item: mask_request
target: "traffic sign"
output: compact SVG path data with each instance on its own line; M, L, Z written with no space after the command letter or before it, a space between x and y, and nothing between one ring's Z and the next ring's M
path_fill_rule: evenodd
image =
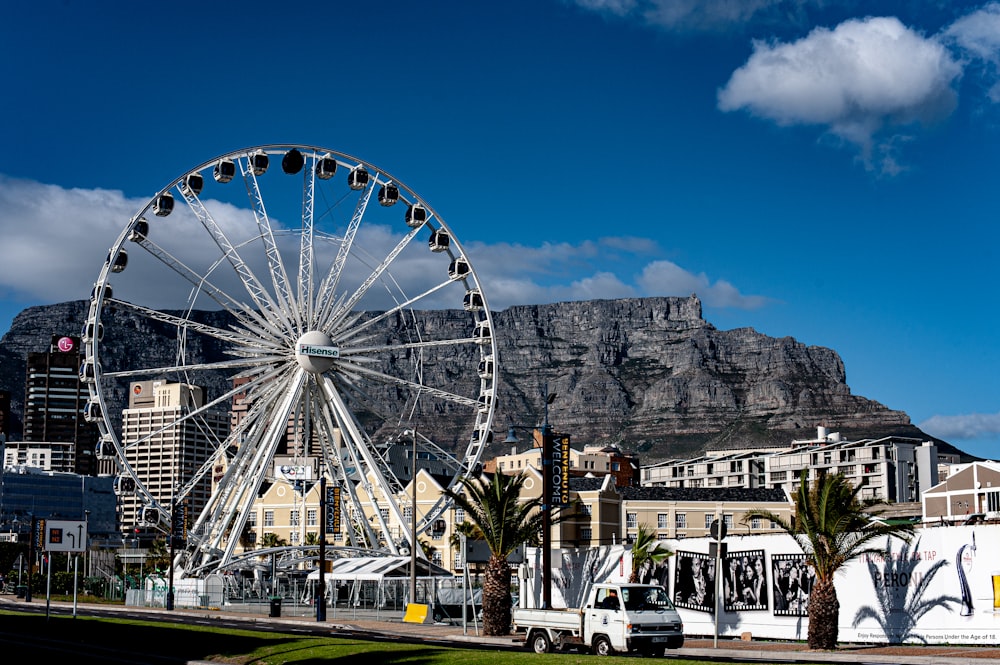
M87 548L87 523L83 521L65 521L46 519L43 523L43 535L42 550L49 552L84 552Z

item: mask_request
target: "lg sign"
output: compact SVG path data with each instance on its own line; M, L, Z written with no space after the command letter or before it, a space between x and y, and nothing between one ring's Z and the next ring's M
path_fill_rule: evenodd
M71 352L74 348L74 344L73 340L69 337L61 337L57 343L57 347L60 352Z

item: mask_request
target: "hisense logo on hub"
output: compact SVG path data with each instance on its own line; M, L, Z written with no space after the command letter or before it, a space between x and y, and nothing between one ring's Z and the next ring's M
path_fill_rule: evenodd
M318 346L307 344L300 344L298 347L297 354L308 356L334 358L339 358L339 347L329 346Z

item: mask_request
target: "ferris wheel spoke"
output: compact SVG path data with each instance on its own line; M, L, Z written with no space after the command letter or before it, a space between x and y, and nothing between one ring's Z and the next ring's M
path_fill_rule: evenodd
M185 281L191 284L193 293L203 293L248 328L252 328L263 331L267 328L275 331L260 315L234 299L221 289L212 284L208 279L208 275L212 273L213 269L202 275L191 269L164 249L144 235L133 241L152 256L181 277Z
M188 188L180 188L181 194L194 214L216 244L241 281L246 292L254 303L257 309L271 316L267 317L274 323L283 323L286 329L290 328L290 323L283 310L279 307L243 258L218 223L210 213L196 194Z
M309 152L309 167L304 175L304 188L302 212L302 226L300 240L299 261L298 300L300 304L301 316L308 325L313 326L313 314L314 310L313 293L313 279L315 212L315 189L317 156L315 152Z
M369 184L363 190L344 236L338 248L338 253L330 270L322 282L317 297L316 306L319 313L313 327L323 328L322 322L327 318L333 303L333 296L336 292L339 281L359 228L376 184L374 177Z
M256 176L252 169L247 168L247 163L241 159L240 163L244 179L251 201L256 221L263 242L272 284L274 291L283 311L290 313L295 316L296 330L302 333L302 322L298 315L298 309L296 305L296 297L291 290L287 272L277 247L269 218Z
M450 285L450 280L441 283L427 290L421 294L404 302L398 303L394 306L375 316L358 323L355 327L350 330L345 330L342 326L338 326L331 321L331 326L335 331L338 339L342 342L351 338L358 333L386 320L414 304L434 293ZM355 317L351 320L358 321L358 317Z
M351 364L350 368L344 368L344 372L360 376L364 376L384 383L408 388L422 395L432 396L459 405L475 408L479 408L480 404L475 400L452 392L430 387L426 385L367 368L357 364Z
M329 320L320 321L320 328L329 327L331 323L343 316L345 312L350 312L365 295L373 285L379 281L392 263L409 244L420 229L415 227L403 237L386 257L371 273L352 295L338 302L333 309L333 314L329 316Z
M275 363L285 360L285 355L261 356L205 363L142 368L127 370L101 372L103 378L121 378L150 376L204 370L234 369L258 366L262 363Z
M162 311L149 308L126 301L111 298L106 301L115 306L132 311L143 316L148 319L168 324L186 332L193 332L205 335L226 342L246 348L266 349L274 352L278 351L281 347L267 339L263 339L259 336L241 333L237 330L223 330L217 327L197 322Z
M469 345L477 343L475 339L471 337L459 338L421 341L417 342L375 346L359 347L340 347L340 358L363 355L378 354L403 350Z

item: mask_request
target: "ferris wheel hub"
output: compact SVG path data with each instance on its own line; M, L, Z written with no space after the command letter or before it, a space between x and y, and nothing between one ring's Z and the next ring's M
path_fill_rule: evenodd
M296 358L300 366L307 371L314 374L320 374L330 369L339 357L339 347L334 345L330 336L318 330L313 330L307 332L300 337L296 344Z

